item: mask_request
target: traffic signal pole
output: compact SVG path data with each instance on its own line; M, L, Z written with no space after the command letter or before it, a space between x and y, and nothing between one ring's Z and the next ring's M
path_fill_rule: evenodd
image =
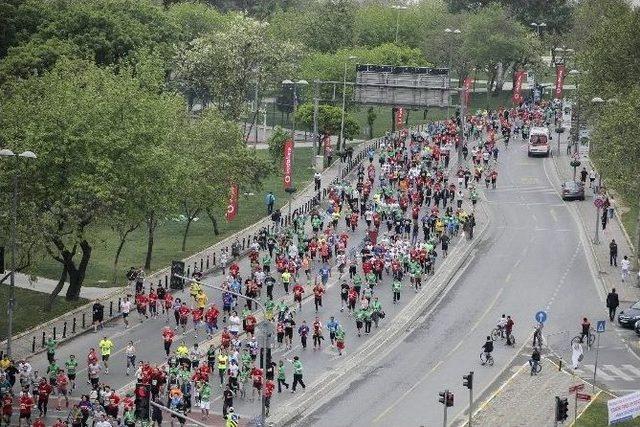
M468 375L463 375L463 385L469 389L469 401L468 422L468 426L470 427L472 426L473 406L473 380L474 372L470 371Z
M443 427L447 427L447 407L448 407L446 402L448 398L449 392L448 390L445 390L445 404L442 406L444 406L443 423Z
M161 405L157 403L152 400L150 400L150 406L152 405L159 408L164 411L166 411L178 417L183 418L198 426L205 427L209 427L209 425L196 420L192 418L191 418L185 414L175 411L165 406Z

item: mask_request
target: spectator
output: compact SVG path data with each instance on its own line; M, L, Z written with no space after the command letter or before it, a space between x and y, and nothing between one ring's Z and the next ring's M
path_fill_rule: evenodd
M609 245L610 253L610 266L614 266L617 267L617 260L618 248L617 244L614 239L612 239Z
M267 214L270 215L274 212L273 211L274 205L276 201L276 198L272 191L269 191L265 198L265 203L267 207Z
M623 283L628 276L629 275L630 263L628 256L624 255L623 260L621 262L621 273L622 281Z

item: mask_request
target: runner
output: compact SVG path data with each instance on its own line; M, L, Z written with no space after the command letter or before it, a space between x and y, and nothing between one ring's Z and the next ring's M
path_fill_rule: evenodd
M98 347L100 348L102 360L104 364L105 368L105 374L107 375L109 374L108 361L114 346L113 342L105 335L102 340L99 342Z

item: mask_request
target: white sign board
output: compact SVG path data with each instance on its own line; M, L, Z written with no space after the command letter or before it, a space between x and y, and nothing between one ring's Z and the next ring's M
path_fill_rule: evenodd
M640 414L640 391L636 391L636 392L617 398L609 400L607 403L608 407L609 425L632 419L638 417Z

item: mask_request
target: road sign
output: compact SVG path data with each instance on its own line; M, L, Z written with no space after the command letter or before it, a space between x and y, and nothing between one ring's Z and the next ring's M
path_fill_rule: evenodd
M605 320L599 320L601 321L597 321L597 323L596 332L600 333L605 332Z
M573 393L584 389L584 384L577 384L575 385L570 387L569 389L569 393Z
M535 320L539 323L544 323L547 319L547 314L546 312L541 310L542 311L538 311L535 316Z
M583 393L576 393L576 397L578 400L589 401L591 400L591 395Z
M601 208L604 206L605 202L603 198L599 196L594 199L594 204L597 208Z
M640 391L639 391L617 398L608 400L607 405L608 405L609 425L625 420L629 420L640 416Z

